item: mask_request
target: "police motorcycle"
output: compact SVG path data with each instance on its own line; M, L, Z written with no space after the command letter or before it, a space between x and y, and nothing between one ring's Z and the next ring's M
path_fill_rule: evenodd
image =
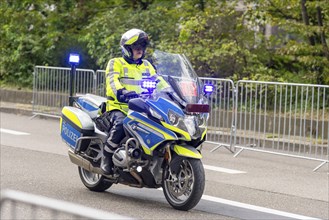
M162 188L166 199L173 208L186 211L196 206L202 197L205 184L205 174L201 159L201 145L205 140L207 129L207 122L210 109L205 95L214 88L210 85L202 85L188 60L184 55L167 53L156 50L152 59L158 73L167 81L171 88L156 92L156 82L146 78L142 82L141 86L146 91L137 98L128 101L128 113L123 122L124 126L125 137L113 155L113 175L105 175L101 170L100 165L104 144L108 135L97 128L95 121L99 115L102 104L106 102L106 98L90 94L75 97L73 106L66 106L62 109L61 124L61 138L69 146L68 152L71 162L77 165L81 181L89 190L98 192L105 191L113 185L118 183L141 188Z

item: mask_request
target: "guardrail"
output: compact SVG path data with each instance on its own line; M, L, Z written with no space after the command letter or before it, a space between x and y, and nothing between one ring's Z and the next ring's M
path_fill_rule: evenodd
M208 125L207 143L218 145L211 150L214 151L221 147L225 147L233 153L238 149L235 157L245 150L257 151L320 161L322 163L314 171L329 162L328 156L329 142L329 85L294 84L290 83L262 82L241 80L234 84L232 80L200 77L202 83L211 83L215 86L216 90L209 98L211 109ZM70 68L48 67L36 66L34 74L33 111L34 115L45 115L59 117L62 107L68 104L69 89L68 84ZM77 69L75 85L76 93L90 93L105 97L105 70L89 70Z
M75 219L79 218L88 219L102 219L106 220L113 219L133 219L127 217L91 208L63 201L53 199L45 197L17 191L9 190L5 190L1 192L0 209L1 219Z

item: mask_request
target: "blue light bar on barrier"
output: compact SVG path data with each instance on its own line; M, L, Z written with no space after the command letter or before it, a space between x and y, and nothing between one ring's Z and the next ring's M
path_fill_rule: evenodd
M79 64L80 58L78 54L70 54L69 57L69 62L71 65L75 65Z
M214 86L210 84L206 84L208 85L204 85L204 92L210 94L208 93L212 93L214 90Z

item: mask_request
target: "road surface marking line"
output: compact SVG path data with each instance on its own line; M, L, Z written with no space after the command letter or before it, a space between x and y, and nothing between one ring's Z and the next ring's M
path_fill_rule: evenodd
M319 220L316 218L310 217L296 214L285 212L268 208L252 205L238 202L229 200L223 199L216 197L205 195L203 195L202 198L204 200L220 203L237 207L261 212L266 213L293 218L298 219Z
M6 133L14 135L30 135L30 133L28 133L17 131L6 129L0 128L0 132L2 133Z
M227 173L232 174L240 174L245 173L247 172L236 170L230 169L219 167L207 165L203 165L205 169L215 171Z
M283 216L291 218L299 219L303 220L307 219L308 220L320 220L320 219L312 217L300 215L292 213L286 212L268 208L252 205L229 200L223 199L216 197L205 195L203 195L201 199L213 202L224 204L237 207L255 211L276 215ZM163 191L163 189L161 188L157 188L157 190Z

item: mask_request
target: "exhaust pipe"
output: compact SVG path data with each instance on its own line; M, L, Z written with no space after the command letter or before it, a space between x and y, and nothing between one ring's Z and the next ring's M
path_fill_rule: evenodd
M142 188L143 186L143 182L141 178L136 172L132 170L131 172L130 170L130 174L137 180L139 184L138 185L134 185L135 187Z
M103 175L102 169L98 167L94 167L91 163L91 162L77 154L76 154L71 150L69 148L68 153L70 160L72 163L77 165L90 172L91 172Z
M91 163L91 162L77 154L76 154L71 150L69 148L68 153L70 160L72 163L77 165L90 172L96 173L99 174L104 175L100 167L94 167ZM141 178L135 171L131 170L130 173L138 182L138 184L129 184L128 182L128 185L135 187L142 188L143 186L143 182Z

